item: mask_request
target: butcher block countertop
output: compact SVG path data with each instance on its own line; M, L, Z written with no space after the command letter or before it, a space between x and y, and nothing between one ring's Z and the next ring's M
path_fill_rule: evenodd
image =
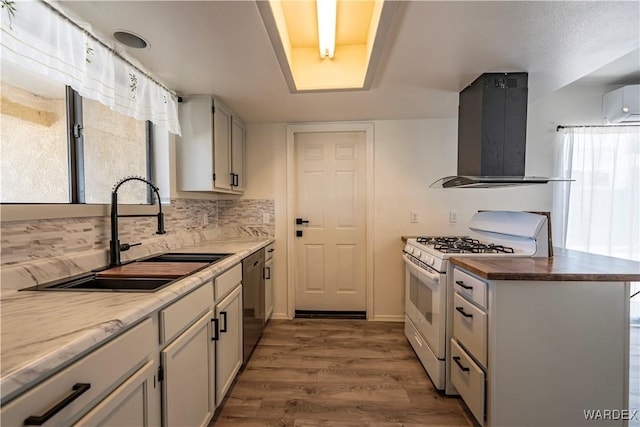
M207 267L208 263L196 262L142 262L138 263L133 263L124 265L99 272L96 276L103 277L138 277L143 276L155 278L179 278L203 268Z
M613 281L617 282L640 281L640 262L633 261L558 248L554 248L554 256L550 258L512 258L488 257L450 258L451 263L486 279L491 280L552 281Z

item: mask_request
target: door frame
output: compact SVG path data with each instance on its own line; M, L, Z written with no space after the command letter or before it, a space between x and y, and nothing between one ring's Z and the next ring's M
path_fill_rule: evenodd
M287 202L286 211L287 224L286 229L287 236L286 240L287 248L287 316L293 319L295 315L295 299L296 295L294 270L295 266L295 207L295 133L349 132L365 132L365 178L366 182L365 195L366 200L365 205L366 214L365 227L365 273L366 317L368 321L374 318L373 260L374 256L374 189L374 122L319 122L287 125L287 160L286 167L287 185L286 198Z

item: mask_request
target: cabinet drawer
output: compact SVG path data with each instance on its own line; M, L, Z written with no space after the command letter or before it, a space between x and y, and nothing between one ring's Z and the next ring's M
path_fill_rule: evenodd
M451 381L473 414L481 425L484 425L485 399L485 375L481 368L477 366L471 358L467 354L457 343L455 339L451 339Z
M265 247L265 262L273 258L273 253L275 250L275 243L271 243Z
M453 328L453 337L457 339L476 359L484 367L486 367L487 347L487 314L456 293L454 297Z
M3 425L12 426L23 425L28 417L43 415L71 395L78 396L41 425L57 426L62 425L70 425L107 393L112 390L139 368L156 346L154 339L156 335L150 318L148 318L141 323L97 349L57 374L11 401L0 410ZM88 388L83 384L89 384Z
M456 268L455 268L453 273L454 283L454 290L485 309L487 308L487 284L483 281Z
M204 313L210 309L213 304L213 290L209 282L202 286L161 311L160 312L160 343L163 344L170 341L195 321Z
M225 297L228 293L234 289L242 280L242 268L241 264L239 264L226 272L215 278L215 297L216 301L218 301Z

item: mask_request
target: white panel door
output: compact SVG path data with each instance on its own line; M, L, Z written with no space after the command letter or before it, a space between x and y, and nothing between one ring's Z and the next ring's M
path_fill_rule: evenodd
M310 222L295 226L303 235L295 238L295 269L296 287L295 310L341 311L366 311L365 281L366 261L366 186L365 178L366 166L366 135L364 131L349 132L321 132L295 133L296 176L295 205L296 217Z

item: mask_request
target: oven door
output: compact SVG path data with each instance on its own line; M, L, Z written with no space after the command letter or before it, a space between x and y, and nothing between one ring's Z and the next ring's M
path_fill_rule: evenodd
M406 314L420 333L435 356L440 360L445 360L445 321L446 299L446 275L429 268L416 265L411 260L408 255L403 254L406 272L405 276L406 286Z

